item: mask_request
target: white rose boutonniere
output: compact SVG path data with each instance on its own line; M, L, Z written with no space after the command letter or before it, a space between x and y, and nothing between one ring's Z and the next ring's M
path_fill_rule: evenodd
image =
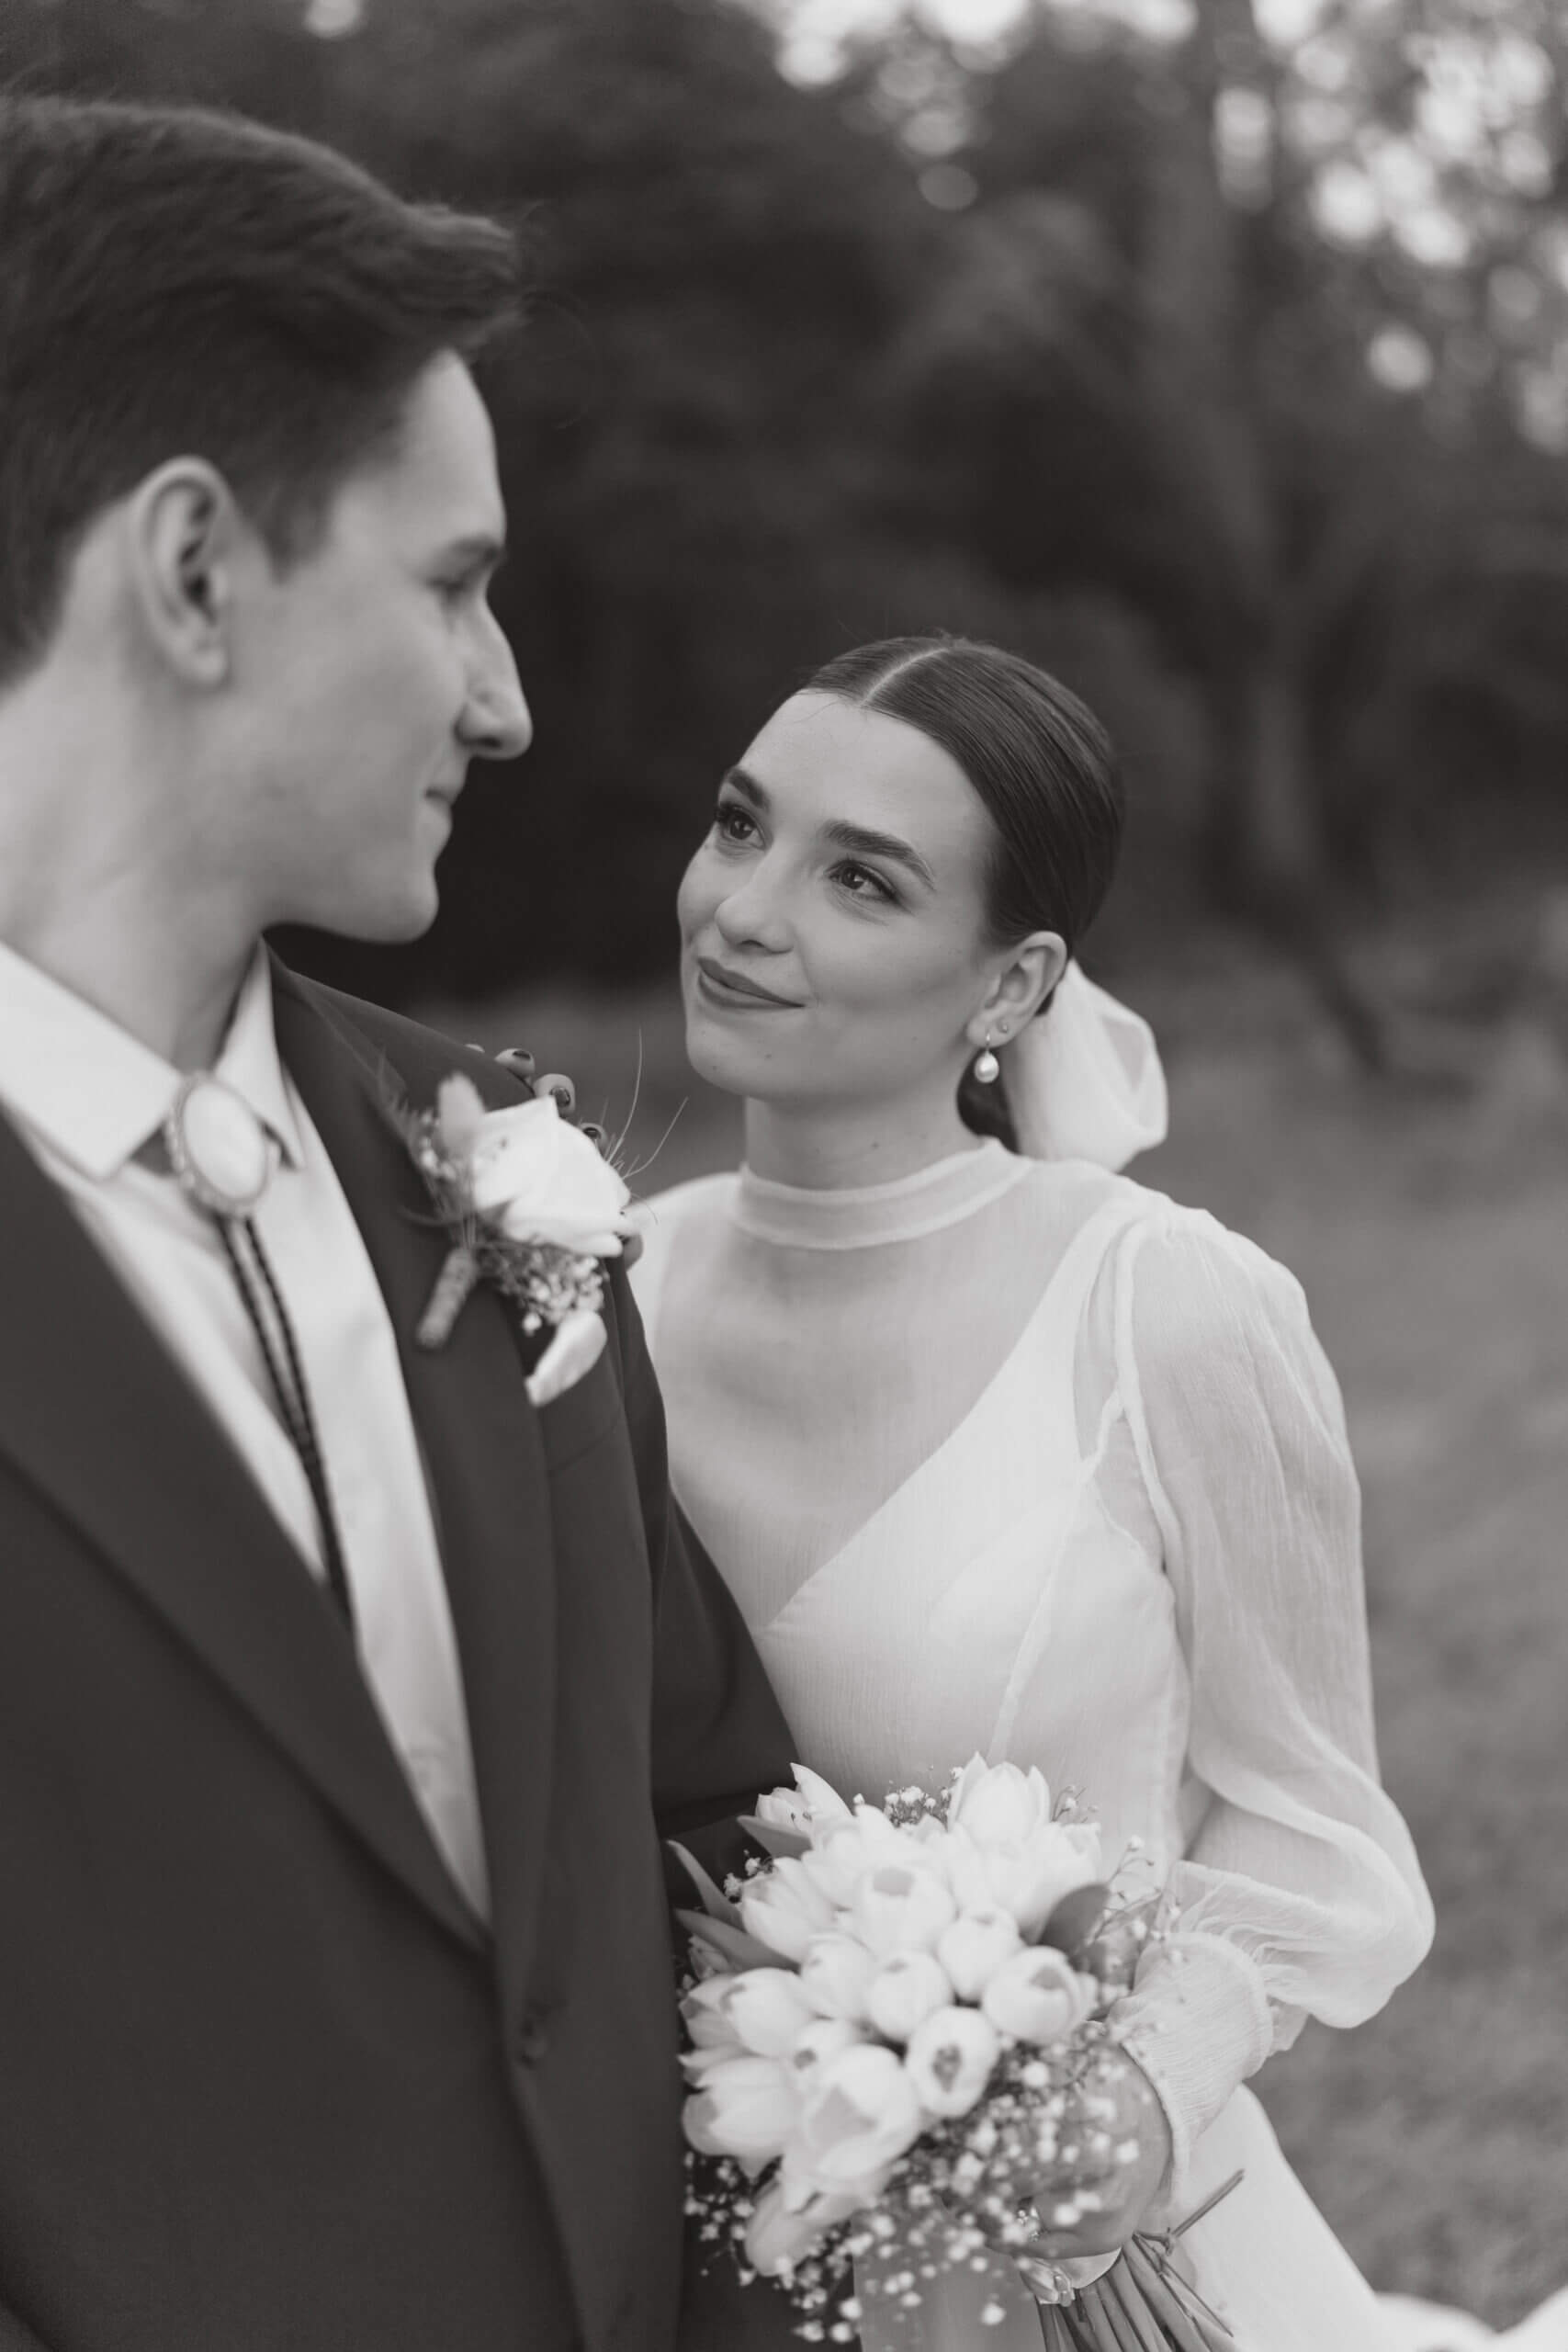
M604 1261L622 1254L630 1233L628 1188L591 1136L562 1116L553 1091L498 1110L487 1110L472 1080L459 1072L441 1082L434 1111L403 1117L408 1143L452 1245L417 1330L418 1344L430 1350L444 1346L468 1295L482 1280L515 1305L524 1331L531 1336L548 1327L555 1335L527 1383L535 1403L547 1403L583 1375L604 1348Z
M547 1097L483 1114L472 1133L468 1164L475 1209L514 1242L537 1242L596 1259L619 1256L628 1228L625 1214L629 1197L626 1185L585 1134L561 1118L554 1097ZM458 1077L445 1082L437 1112L457 1088L472 1091L471 1082Z

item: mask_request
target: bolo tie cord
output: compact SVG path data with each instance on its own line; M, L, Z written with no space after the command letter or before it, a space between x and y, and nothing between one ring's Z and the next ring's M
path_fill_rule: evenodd
M218 1216L215 1220L245 1309L258 1341L278 1408L309 1484L317 1513L327 1588L351 1634L355 1621L344 1555L308 1384L290 1317L254 1218ZM269 1327L263 1295L275 1317L276 1339Z

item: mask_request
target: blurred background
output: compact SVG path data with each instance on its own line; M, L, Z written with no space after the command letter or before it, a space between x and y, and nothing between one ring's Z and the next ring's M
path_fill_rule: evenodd
M519 225L535 288L529 329L489 370L513 527L494 602L517 650L538 733L522 766L474 775L432 934L396 955L291 943L321 975L573 1073L588 1110L626 1128L645 1192L735 1158L736 1109L688 1080L671 983L673 891L724 768L809 668L852 643L934 627L990 636L1052 667L1101 712L1122 747L1134 811L1124 876L1084 960L1154 1020L1171 1068L1173 1139L1135 1172L1250 1232L1299 1271L1345 1385L1367 1497L1368 1573L1386 1778L1413 1821L1439 1905L1435 1957L1380 2020L1353 2037L1312 2030L1259 2086L1311 2189L1375 2282L1514 2321L1568 2273L1568 10L1563 0L0 0L0 79L20 87L218 101L333 141L411 193L496 210Z

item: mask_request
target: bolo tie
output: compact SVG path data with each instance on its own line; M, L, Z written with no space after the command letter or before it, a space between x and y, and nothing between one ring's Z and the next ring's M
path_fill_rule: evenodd
M281 1289L254 1219L276 1166L278 1148L259 1117L234 1088L207 1071L186 1077L163 1125L162 1137L171 1170L187 1197L212 1218L261 1353L281 1419L300 1463L312 1497L319 1527L327 1590L352 1633L354 1611L343 1545L304 1365Z

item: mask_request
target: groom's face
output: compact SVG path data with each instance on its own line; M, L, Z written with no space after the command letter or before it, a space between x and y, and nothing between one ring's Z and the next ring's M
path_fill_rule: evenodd
M505 530L489 415L468 371L455 357L442 357L415 382L395 446L338 490L318 547L290 570L254 569L236 628L228 733L239 804L232 852L251 884L258 922L299 922L358 938L397 940L423 932L437 910L435 870L470 758L512 758L526 747L532 729L511 650L486 601Z

